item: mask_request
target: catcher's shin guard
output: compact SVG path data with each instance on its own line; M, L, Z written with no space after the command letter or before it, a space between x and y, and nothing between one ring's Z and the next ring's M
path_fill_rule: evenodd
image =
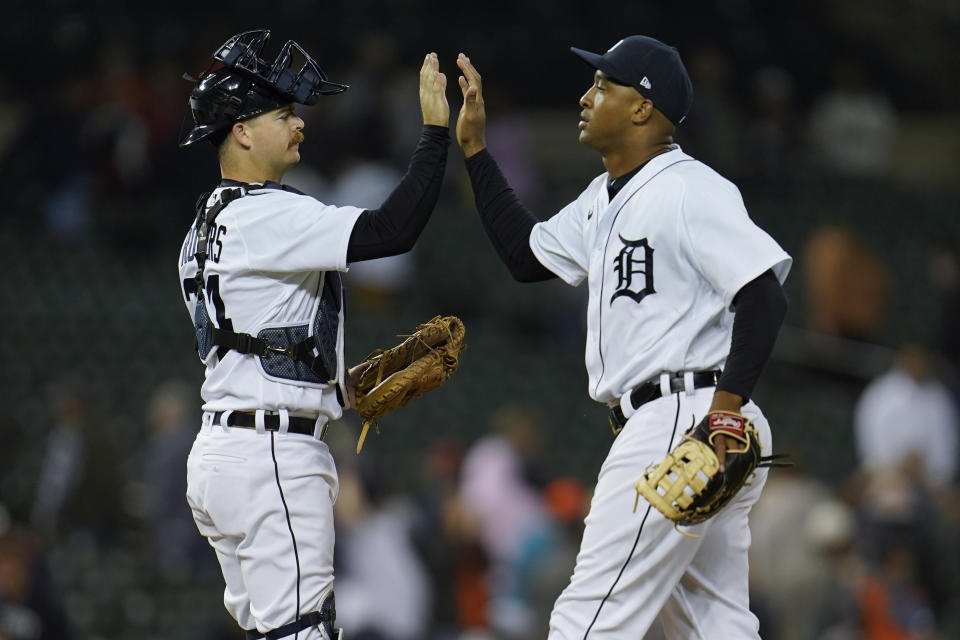
M295 634L312 626L318 626L322 631L326 640L344 640L343 630L334 627L336 616L334 594L332 590L324 599L318 611L300 617L295 621L263 634L255 630L245 630L245 640L279 640Z

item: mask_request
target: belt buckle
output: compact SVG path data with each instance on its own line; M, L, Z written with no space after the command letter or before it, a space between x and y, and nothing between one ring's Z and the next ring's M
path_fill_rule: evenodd
M296 351L293 345L289 345L285 347L281 347L267 346L265 350L285 356L291 359L296 360Z

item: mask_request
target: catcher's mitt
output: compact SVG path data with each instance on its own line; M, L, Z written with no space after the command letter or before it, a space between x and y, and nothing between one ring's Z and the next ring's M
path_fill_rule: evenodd
M357 448L359 454L371 423L379 433L378 419L396 409L403 406L410 400L442 385L457 368L459 355L466 345L462 343L466 328L456 316L436 317L417 327L416 331L397 346L386 350L375 350L360 364L367 364L360 374L356 389L357 410L364 422Z
M758 434L751 421L738 413L726 411L712 411L685 435L682 442L659 463L650 467L635 483L638 501L641 494L654 507L677 525L690 525L702 522L714 515L734 497L759 467L788 466L774 461L782 456L762 456ZM732 437L742 443L741 449L726 449L724 472L720 472L720 465L713 446L713 439L717 433Z

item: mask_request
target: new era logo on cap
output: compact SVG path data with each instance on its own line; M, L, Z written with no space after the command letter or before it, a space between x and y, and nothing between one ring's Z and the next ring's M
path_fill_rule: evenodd
M638 83L642 86L647 89L651 89L651 84L648 78L649 77L644 76L640 82Z

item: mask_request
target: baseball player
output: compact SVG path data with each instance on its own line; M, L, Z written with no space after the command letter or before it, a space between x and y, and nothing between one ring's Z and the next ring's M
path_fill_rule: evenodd
M660 460L679 443L685 431L714 410L724 419L752 418L766 455L771 449L770 425L750 397L785 315L786 299L781 287L792 259L749 218L737 187L674 145L672 136L692 105L692 85L677 51L653 38L631 35L602 55L571 49L594 69L592 84L580 100L579 141L600 153L606 172L595 178L577 199L547 221L539 221L514 195L484 143L485 114L480 76L466 55L457 58L464 101L456 127L483 224L499 255L517 281L532 282L556 277L573 286L588 282L586 360L591 398L609 405L616 438L600 470L572 580L556 601L550 620L550 639L640 638L658 620L668 638L758 639L758 622L748 609L748 515L765 482L765 469L716 516L682 532L643 501L635 512L635 482L649 464ZM740 446L722 434L713 441L722 466L727 448Z
M224 604L249 638L316 640L336 638L333 587L333 505L338 493L337 471L324 438L328 425L354 404L357 372L344 367L344 295L341 276L351 262L405 253L413 246L436 204L449 142L449 109L445 96L446 80L433 53L426 55L420 73L420 101L424 126L406 175L378 210L326 205L281 183L285 171L299 161L304 125L294 105L316 103L322 95L340 94L347 86L329 81L315 61L296 43L288 40L273 61L262 59L269 30L254 30L233 36L215 53L213 65L200 78L189 100L195 124L180 145L209 141L216 147L223 181L198 202L197 219L183 243L178 264L183 298L195 328L198 353L206 368L202 390L204 418L187 462L188 498L197 526L217 553L225 581Z

